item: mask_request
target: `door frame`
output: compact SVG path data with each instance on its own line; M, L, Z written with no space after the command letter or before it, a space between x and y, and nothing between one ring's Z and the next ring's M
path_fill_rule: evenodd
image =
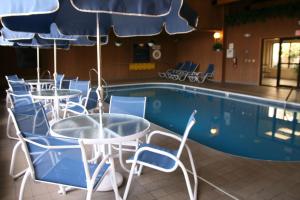
M281 67L281 45L284 40L299 40L300 38L299 36L295 36L293 37L283 37L279 38L279 52L277 68L276 86L267 85L263 85L262 83L263 75L263 60L264 40L267 39L276 39L274 38L266 38L262 39L261 59L260 76L260 85L264 86L277 87L290 87L299 88L300 86L300 60L298 66L297 82L297 86L284 85L280 85Z

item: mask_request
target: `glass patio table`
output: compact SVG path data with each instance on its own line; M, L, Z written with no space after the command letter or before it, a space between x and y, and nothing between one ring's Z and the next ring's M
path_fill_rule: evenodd
M40 88L38 88L38 80L36 79L28 79L30 80L25 80L25 82L31 86L33 86L37 88L39 89L37 90L39 90L45 86L55 85L54 84L54 80L52 79L40 79ZM50 87L45 87L48 88Z
M48 89L46 90L32 91L31 94L33 99L42 100L53 100L54 102L55 115L56 119L59 119L59 100L62 99L68 99L82 95L80 90L68 89L51 89L53 90Z
M79 115L59 120L53 123L50 128L51 134L55 136L76 139L82 139L94 141L98 145L102 145L121 144L124 142L132 141L145 136L147 132L150 127L150 122L143 118L131 115L123 114L107 113L103 113L102 118L102 129L99 122L99 114ZM107 191L112 189L108 175L107 180L103 180L99 187L98 186L98 191ZM122 183L123 179L122 175L120 173L116 173L117 183L118 187Z

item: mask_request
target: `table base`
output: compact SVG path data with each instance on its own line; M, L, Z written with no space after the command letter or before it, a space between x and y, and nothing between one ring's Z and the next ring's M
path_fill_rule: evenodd
M106 192L104 191L109 191L113 190L113 188L111 182L110 174L108 172L104 177L97 189L97 191ZM122 183L123 181L123 176L118 172L115 172L116 176L116 180L118 188Z

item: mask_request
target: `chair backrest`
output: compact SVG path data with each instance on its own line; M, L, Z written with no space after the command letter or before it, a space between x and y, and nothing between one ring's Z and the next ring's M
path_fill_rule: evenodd
M57 74L56 77L56 83L55 87L58 89L61 89L62 83L64 76L64 74Z
M180 158L182 152L184 147L189 134L191 129L194 125L196 123L195 116L195 115L197 112L198 111L194 110L189 119L187 124L186 128L182 137L182 140L177 153L177 158Z
M9 75L5 76L6 80L9 81L18 81L20 78L15 74L13 75Z
M175 65L175 69L178 70L182 68L183 64L184 63L180 62Z
M88 110L91 110L97 107L98 106L98 102L99 96L97 89L93 88L90 88L88 94L87 99L85 104L85 108Z
M191 61L185 61L182 66L181 69L183 71L189 71L190 67L192 63Z
M39 136L47 136L49 133L49 125L47 117L42 104L40 102L36 102L38 103L35 103L19 106L9 109L8 109L13 119L17 132L19 132L24 138L28 137Z
M70 83L73 79L73 81L77 81L78 79L78 77L74 78L64 78L64 80L62 82L61 89L69 89L70 85Z
M199 64L192 63L190 66L189 72L193 72L197 70L195 69L197 69Z
M33 99L31 93L26 91L19 91L15 92L7 90L8 91L6 91L11 103L12 103L12 107L17 107L26 105L31 104L33 103Z
M17 80L19 81L11 81L13 80L8 81L9 87L10 90L16 92L26 92L30 91L30 85L26 84L24 80L22 79Z
M146 102L146 97L135 97L115 96L111 96L110 100L109 113L129 114L145 118Z
M209 64L207 69L205 73L206 74L213 74L214 72L214 64Z
M80 90L81 92L81 96L79 97L75 97L68 100L74 102L79 102L81 98L87 97L87 96L89 89L90 82L88 81L71 80L70 82L69 89L73 89Z

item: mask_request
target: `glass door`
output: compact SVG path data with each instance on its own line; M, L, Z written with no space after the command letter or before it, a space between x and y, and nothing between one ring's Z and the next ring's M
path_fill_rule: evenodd
M281 39L280 42L278 68L278 73L277 86L282 86L299 87L299 78L300 56L300 39L295 38L293 39Z

